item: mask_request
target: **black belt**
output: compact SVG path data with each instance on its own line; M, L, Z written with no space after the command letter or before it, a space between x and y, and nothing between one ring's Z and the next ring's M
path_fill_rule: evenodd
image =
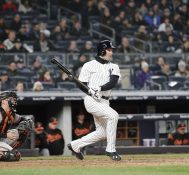
M100 98L107 100L111 99L109 98L111 97L103 96Z

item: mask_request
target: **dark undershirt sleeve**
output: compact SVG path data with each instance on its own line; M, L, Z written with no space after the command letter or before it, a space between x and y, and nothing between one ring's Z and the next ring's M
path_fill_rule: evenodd
M119 77L120 76L115 75L111 75L110 77L110 81L107 83L101 86L101 91L104 91L109 90L113 88L114 88L118 81Z
M109 90L113 88L114 88L118 81L119 77L120 76L115 75L111 75L110 77L110 81L107 83L101 86L101 91L104 91ZM84 93L88 94L87 90L83 88L83 87L78 84L78 86ZM81 82L84 83L86 86L87 84L87 82Z

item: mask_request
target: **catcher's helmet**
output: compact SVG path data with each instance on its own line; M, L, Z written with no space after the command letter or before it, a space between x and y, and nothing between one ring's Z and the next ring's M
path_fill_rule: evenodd
M16 99L18 98L16 92L12 91L3 91L0 95L0 100L2 100L6 99L10 97L12 97Z
M16 112L17 100L18 97L17 96L16 92L12 91L3 91L0 95L0 101L7 99L8 99L8 104L10 108L13 112ZM11 97L14 99L9 99Z
M107 53L106 52L105 53L106 49L112 48L110 49L115 49L115 48L112 43L112 42L109 41L111 40L104 40L100 42L97 47L97 55L99 56L103 56Z

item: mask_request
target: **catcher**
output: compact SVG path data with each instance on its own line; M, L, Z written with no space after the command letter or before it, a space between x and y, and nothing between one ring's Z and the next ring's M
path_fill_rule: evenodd
M20 147L25 141L29 134L31 130L33 130L34 123L31 119L27 119L17 114L16 113L17 100L17 96L15 92L11 91L5 91L0 94L0 105L1 103L0 110L0 161L19 161L21 156L20 152L16 151L15 149Z

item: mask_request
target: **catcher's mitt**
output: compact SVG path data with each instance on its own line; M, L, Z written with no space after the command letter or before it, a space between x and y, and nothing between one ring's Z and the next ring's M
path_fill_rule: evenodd
M14 149L19 147L24 143L27 138L29 134L34 128L34 124L33 120L29 119L27 119L22 121L18 124L18 125L16 129L18 130L19 136L18 140L11 145Z

